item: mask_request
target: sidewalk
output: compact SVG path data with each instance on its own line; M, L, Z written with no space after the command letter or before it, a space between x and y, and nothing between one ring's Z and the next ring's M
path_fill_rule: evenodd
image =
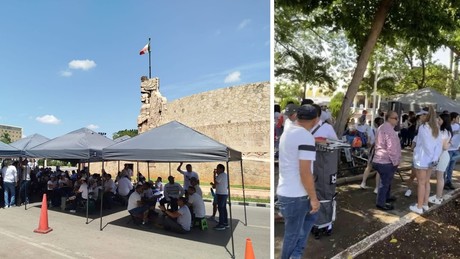
M398 221L410 212L409 205L416 203L416 185L411 186L412 192L412 197L405 197L404 193L407 187L406 183L401 181L400 175L396 174L393 181L392 190L392 194L398 199L394 204L396 210L388 211L380 211L375 208L375 203L376 195L372 192L375 185L375 178L368 179L367 185L372 187L365 190L360 189L360 176L358 181L346 183L337 187L337 216L331 236L323 236L317 240L310 236L304 256L304 258L330 258L381 229ZM283 223L275 223L275 257L279 256L282 244L284 231L284 227ZM409 150L403 150L403 161L400 167L409 169L411 164L412 154ZM458 164L453 175L453 180L454 184L460 183L460 164ZM410 171L401 170L402 177L406 182L409 177ZM432 194L434 192L436 180L432 176L431 183ZM444 195L452 195L452 191L444 191ZM277 180L277 168L275 168L275 184Z

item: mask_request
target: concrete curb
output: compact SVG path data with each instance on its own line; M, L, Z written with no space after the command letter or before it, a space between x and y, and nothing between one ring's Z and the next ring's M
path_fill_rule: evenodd
M423 217L423 213L422 216L412 212L410 212L402 217L398 221L387 226L383 228L341 252L331 258L334 259L344 259L353 258L363 253L369 249L373 245L389 236L397 230L407 224L413 221L419 217ZM430 207L429 211L436 209L451 200L460 196L460 189L457 189L443 196L448 198L446 198L444 203L439 205L434 205Z
M269 203L264 203L250 202L246 202L246 206L257 207L271 208ZM241 201L237 201L239 202L232 202L232 205L235 205L244 206L245 203ZM212 202L212 200L208 199L203 199L205 203L206 202Z

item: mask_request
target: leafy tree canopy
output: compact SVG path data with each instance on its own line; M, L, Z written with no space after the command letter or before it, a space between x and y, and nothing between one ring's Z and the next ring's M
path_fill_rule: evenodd
M126 130L121 130L113 134L113 138L114 140L125 135L127 135L131 137L133 137L137 135L138 135L138 130L136 129L124 129Z

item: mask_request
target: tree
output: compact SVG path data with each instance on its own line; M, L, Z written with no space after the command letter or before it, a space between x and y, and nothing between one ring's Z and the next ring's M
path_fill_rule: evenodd
M275 85L274 91L275 97L280 99L280 103L284 98L294 98L300 101L303 97L303 92L301 87L297 84L291 84L284 82L276 82Z
M10 133L3 133L0 138L0 141L4 143L9 144L12 142L11 137L9 134Z
M138 136L138 130L136 129L129 129L131 130L126 129L125 130L121 130L113 134L113 138L114 140L125 135L132 137L136 136L137 134Z
M275 70L275 76L285 76L289 79L296 82L303 87L304 91L302 97L305 98L306 93L308 84L326 84L332 91L333 87L333 81L332 77L328 75L327 70L327 66L324 59L317 57L312 57L305 53L299 53L293 50L287 50L286 52L287 58L291 59L287 66L278 66Z

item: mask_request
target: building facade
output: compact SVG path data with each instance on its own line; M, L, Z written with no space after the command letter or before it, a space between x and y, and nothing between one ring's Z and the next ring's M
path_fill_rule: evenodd
M22 138L22 129L23 128L14 126L6 125L0 125L0 136L3 136L4 134L8 134L11 140L11 142L13 142Z

